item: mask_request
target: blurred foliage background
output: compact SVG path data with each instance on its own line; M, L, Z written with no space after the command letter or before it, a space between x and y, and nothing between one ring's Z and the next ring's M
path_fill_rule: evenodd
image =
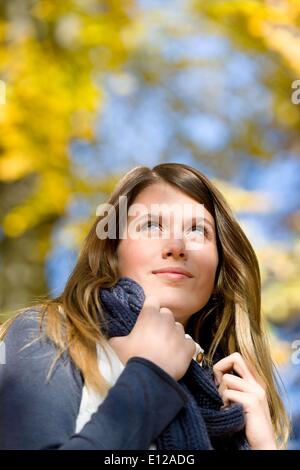
M29 305L36 296L59 295L74 264L81 243L94 219L97 206L106 199L121 175L134 165L143 164L149 166L168 161L184 162L198 168L209 176L224 194L252 243L259 258L263 283L262 298L263 312L268 322L274 360L280 370L288 395L287 403L294 425L290 448L300 448L300 365L291 360L294 340L300 339L300 105L292 102L293 83L300 78L300 2L296 0L156 0L0 0L0 75L2 95L0 102L0 312L2 321L14 314L16 309Z

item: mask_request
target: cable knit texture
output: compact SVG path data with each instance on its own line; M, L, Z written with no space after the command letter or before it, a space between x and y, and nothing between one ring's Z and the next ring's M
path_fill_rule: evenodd
M220 409L223 403L213 379L213 373L204 360L202 367L193 359L185 374L178 382L188 396L188 402L169 424L155 442L158 450L213 450L250 449L244 433L245 422L242 406L238 404L233 404L226 409ZM128 335L134 326L145 300L144 290L137 282L127 277L121 277L113 288L101 288L100 293L100 299L104 310L105 322L101 327L108 338Z

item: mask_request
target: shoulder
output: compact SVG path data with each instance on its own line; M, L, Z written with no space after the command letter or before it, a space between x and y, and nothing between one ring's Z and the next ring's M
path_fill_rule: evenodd
M47 375L52 364L57 359L55 367L53 369L53 378L54 382L58 380L68 383L72 383L76 389L82 388L82 380L79 372L69 356L66 352L58 358L58 350L57 345L46 336L44 325L42 321L42 306L37 306L26 309L18 313L10 325L3 339L5 347L5 362L2 372L9 376L13 376L19 381L23 378L24 380L29 379L32 383L36 380L47 381Z
M6 433L0 433L0 449L32 449L55 448L70 438L74 431L82 393L82 384L80 375L67 353L58 360L49 379L47 374L57 355L57 347L50 339L45 336L43 329L40 329L41 311L35 307L22 312L15 317L9 327L3 339L5 347L5 363L0 365L0 421Z
M40 330L41 320L41 309L37 307L35 308L29 308L19 312L9 320L7 328L2 339L5 347L6 357L6 361L5 365L10 364L25 357L29 354L31 355L39 349L47 350L49 352L54 349L54 345L47 344L43 334Z
M39 337L39 327L41 323L41 317L42 307L30 307L19 312L9 320L9 324L3 340L5 344L10 346L15 345L20 345L27 341L33 340Z
M17 449L34 448L43 448L48 445L55 445L59 442L64 442L74 431L81 398L83 385L80 373L75 367L68 354L63 355L57 360L50 376L49 371L57 355L57 347L40 329L40 310L31 308L17 315L12 321L4 338L5 352L5 363L0 365L0 421L6 429L5 433L0 435L0 449L13 448Z

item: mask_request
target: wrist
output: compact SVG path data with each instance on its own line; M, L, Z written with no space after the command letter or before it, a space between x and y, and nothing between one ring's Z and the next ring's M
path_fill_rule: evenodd
M277 446L275 441L267 441L269 442L265 442L262 444L255 446L252 447L252 450L278 450Z

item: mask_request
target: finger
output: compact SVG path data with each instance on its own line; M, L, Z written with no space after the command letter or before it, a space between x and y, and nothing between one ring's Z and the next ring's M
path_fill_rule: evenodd
M230 389L243 392L251 392L251 386L248 382L241 378L233 375L231 374L224 374L221 381L220 385L218 388L219 394L222 395L225 389Z
M220 395L222 399L224 405L221 408L230 406L231 402L230 399L225 396L225 392L227 389L227 388L221 393L220 394Z
M179 322L175 321L175 323L176 327L182 331L183 332L184 332L184 328L182 324Z
M226 390L238 391L243 393L247 396L247 400L248 406L253 406L258 403L266 403L266 394L264 390L257 382L253 383L239 377L235 376L231 374L224 374L220 385L218 389L219 393L222 398L228 393ZM226 405L228 404L226 401Z
M237 353L238 356L240 356L243 362L248 370L249 374L248 379L247 381L253 385L258 386L259 386L258 391L259 394L261 389L266 392L266 385L262 378L259 376L257 372L254 368L254 366L250 365L248 361L240 355ZM223 379L219 377L218 372L216 372L215 381L218 386L220 381L221 380ZM251 389L255 394L255 388L251 387ZM242 375L242 373L240 370L240 375ZM233 377L235 376L231 374L232 378ZM237 367L235 370L237 371Z
M173 314L171 310L169 308L165 307L161 307L160 310L161 313L171 313Z
M221 408L224 408L230 405L231 401L230 403L229 397L228 400L225 395L225 391L228 389L227 385L223 380L218 388L219 395L220 395L223 401L223 405L224 404Z
M255 382L255 380L242 357L239 353L234 353L217 362L213 367L213 370L217 384L220 384L223 376L227 371L233 370L238 373L240 377L251 382Z
M254 379L265 391L267 390L267 386L263 378L261 377L256 369L253 364L252 364L247 360L244 357L244 360L248 368Z
M222 398L224 403L237 403L242 405L244 410L247 414L250 410L256 402L255 397L252 396L252 394L238 391L229 389L226 389L223 394Z
M174 316L173 312L169 309L165 307L161 307L163 308L160 308L160 313L166 316L171 318L173 320L175 319Z
M157 297L152 295L149 295L145 297L145 298L142 310L143 311L147 310L145 311L154 310L159 311L160 305L160 303Z

